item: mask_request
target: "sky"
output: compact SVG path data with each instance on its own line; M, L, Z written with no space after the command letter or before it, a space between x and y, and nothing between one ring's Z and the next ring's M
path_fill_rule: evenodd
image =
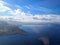
M27 13L38 14L58 14L59 16L60 12L60 0L11 0L13 1L9 0L3 0L6 2L10 4L11 5L7 5L13 9L20 8L21 8L21 10Z
M5 16L9 17L10 16L14 16L14 20L15 18L20 18L20 20L28 21L31 20L33 21L34 20L38 20L38 22L41 20L46 20L50 21L52 18L55 22L58 18L59 20L60 14L60 0L0 0L0 16ZM17 19L17 20L18 20L19 19Z

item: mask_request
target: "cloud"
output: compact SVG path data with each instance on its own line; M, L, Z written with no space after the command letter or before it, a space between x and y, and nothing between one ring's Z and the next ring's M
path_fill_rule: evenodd
M8 22L8 20L12 21L25 22L36 22L34 23L39 22L37 23L44 22L55 22L60 23L59 19L60 21L60 16L58 15L37 15L33 16L29 15L30 16L24 15L25 16L21 15L17 15L19 16L0 16L0 19L3 20L7 20Z
M19 8L13 10L13 9L6 5L8 4L8 3L1 1L0 2L0 12L5 13L4 12L11 14L11 16L7 15L9 16L7 16L4 14L6 16L0 16L0 20L12 20L22 22L59 22L60 24L60 22L59 19L60 21L60 16L59 15L51 14L43 15L39 15L35 14L35 15L28 13L26 13ZM43 9L42 8L42 10L43 10ZM0 13L0 15L1 15L1 14Z
M11 8L8 6L6 6L10 4L5 2L1 0L0 1L0 15L3 15L1 13L5 14L4 15L8 14L12 15L14 13L12 9L13 8Z
M11 10L11 9L7 7L2 5L1 7L0 5L0 12L5 12Z
M10 10L12 10L8 7L4 5L8 3L1 1L0 2L0 12L5 12Z
M32 9L28 6L24 6L28 9Z

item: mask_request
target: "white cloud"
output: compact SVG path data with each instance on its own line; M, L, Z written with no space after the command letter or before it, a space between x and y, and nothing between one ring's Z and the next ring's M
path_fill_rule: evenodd
M28 6L24 6L28 9L32 9Z
M51 14L45 15L37 15L37 14L33 16L34 15L23 12L21 9L18 8L14 10L13 11L10 7L6 6L8 3L1 1L0 2L0 12L4 12L3 13L7 11L8 14L8 12L13 16L0 16L0 19L7 20L13 20L21 22L59 22L60 23L59 19L60 21L60 16L58 15Z
M9 14L7 13L13 14L13 10L9 7L7 5L9 4L1 0L0 1L0 13L3 13L4 14L5 13ZM2 14L0 14L0 15L1 15Z
M11 9L7 7L2 5L1 7L0 5L0 12L5 12L11 10Z
M0 19L8 20L12 20L20 22L36 22L34 23L39 22L56 22L60 23L60 16L58 15L40 15L30 16L26 16L26 15L22 17L23 16L18 15L20 16L0 16ZM36 19L35 20L35 18L36 18Z
M9 10L11 9L6 6L5 5L6 3L2 1L0 1L0 12L4 12Z

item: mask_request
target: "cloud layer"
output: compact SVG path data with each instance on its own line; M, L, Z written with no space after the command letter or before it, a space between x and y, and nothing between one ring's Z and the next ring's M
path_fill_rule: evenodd
M19 8L13 10L13 9L7 6L9 4L3 1L0 1L0 14L1 12L4 13L5 17L4 15L3 17L1 13L0 16L1 14L0 19L1 21L2 19L5 20L13 20L21 22L59 22L60 23L60 22L59 19L60 21L60 16L59 15L51 14L46 15L42 15L38 14L40 15L35 14L35 15L27 13L26 13ZM5 13L9 13L8 17L7 15L6 17Z

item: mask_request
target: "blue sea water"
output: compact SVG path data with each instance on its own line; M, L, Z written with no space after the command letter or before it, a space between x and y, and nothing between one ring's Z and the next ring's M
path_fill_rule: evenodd
M37 40L37 36L32 30L32 28L35 26L31 25L24 25L20 27L22 29L28 33L27 35L22 35L18 34L14 35L0 36L0 45L39 45L40 43L38 39ZM38 25L38 27L39 27L39 26Z
M60 25L58 24L52 24L50 25L24 25L19 27L28 33L26 34L28 35L23 35L17 34L13 35L1 36L0 37L0 45L43 45L43 44L39 39L40 36L49 36L47 37L51 38L51 44L49 45L55 45L59 43L60 39L60 34L59 36L60 32Z

